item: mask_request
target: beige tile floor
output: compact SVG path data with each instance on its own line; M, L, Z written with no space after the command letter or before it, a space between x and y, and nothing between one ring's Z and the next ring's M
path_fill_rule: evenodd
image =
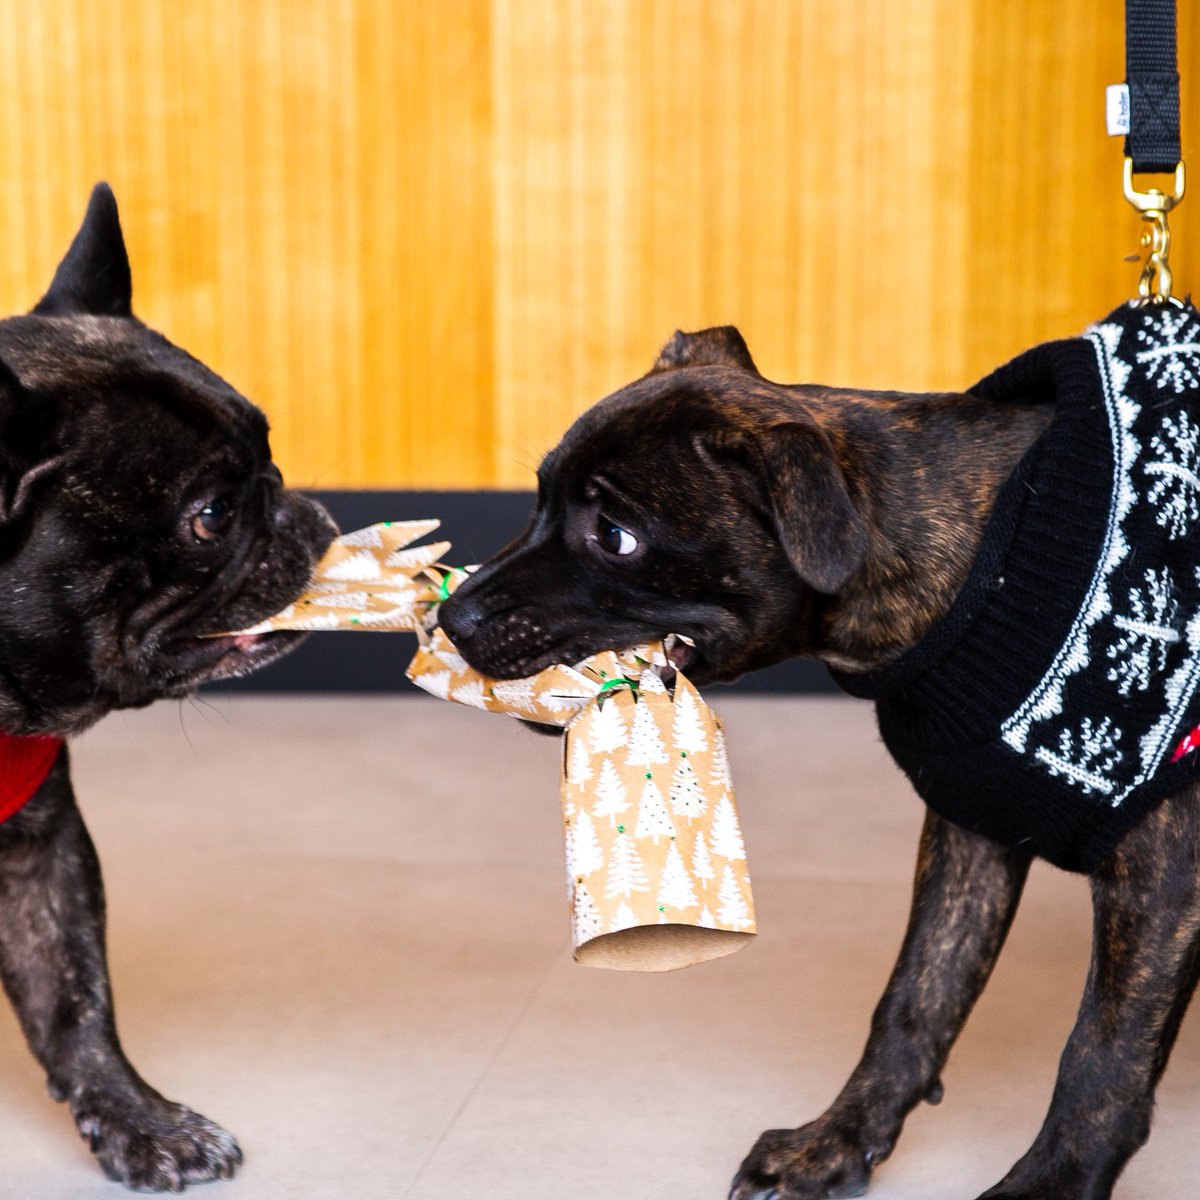
M76 783L106 869L118 1015L129 1054L155 1085L236 1130L248 1158L236 1182L207 1186L202 1195L240 1200L296 1198L550 1200L722 1200L729 1176L760 1130L816 1116L852 1066L903 928L919 807L877 743L869 709L844 699L747 699L715 694L729 733L763 933L740 955L666 976L618 975L574 966L568 953L556 795L557 746L507 721L418 698L221 698L112 717L76 745ZM878 1171L872 1195L893 1200L970 1200L1001 1175L1037 1131L1087 962L1087 893L1080 881L1044 867L1036 871L1006 954L947 1070L945 1103L915 1112L895 1156ZM90 1200L123 1194L99 1175L60 1107L50 1102L7 1008L0 1015L0 1198ZM1200 1022L1186 1024L1161 1093L1155 1135L1118 1186L1122 1200L1194 1195L1200 1164Z

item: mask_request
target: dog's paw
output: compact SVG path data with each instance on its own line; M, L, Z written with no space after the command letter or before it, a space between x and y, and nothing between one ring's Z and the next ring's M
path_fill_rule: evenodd
M890 1153L891 1146L866 1147L854 1132L827 1117L797 1129L769 1130L762 1135L742 1164L731 1186L728 1200L838 1200L865 1195L872 1169Z
M138 1192L180 1192L188 1184L231 1178L242 1159L242 1152L231 1134L184 1106L156 1098L153 1102L131 1103L102 1098L79 1104L75 1110L75 1120L81 1136L88 1142L106 1176Z

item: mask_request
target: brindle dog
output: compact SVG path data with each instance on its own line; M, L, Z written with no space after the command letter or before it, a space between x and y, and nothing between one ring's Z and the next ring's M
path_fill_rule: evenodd
M45 295L30 314L0 319L0 730L9 735L75 735L112 710L190 694L205 681L242 674L276 659L302 639L291 632L209 636L250 626L296 599L336 531L322 507L285 487L270 455L266 417L226 382L133 316L130 268L113 194L99 184L80 228ZM164 1098L130 1065L117 1035L105 947L105 902L99 863L73 793L66 745L27 804L0 825L0 979L55 1098L64 1102L106 1174L139 1191L180 1190L188 1183L231 1177L243 1155L232 1135L194 1111ZM10 761L1 758L4 792L14 783Z
M781 386L762 378L735 329L675 335L648 376L603 401L581 417L539 468L537 506L528 530L475 574L440 611L443 626L472 666L497 677L518 677L601 650L676 631L695 640L676 660L697 683L725 680L792 655L810 655L846 671L887 665L918 641L951 603L967 576L1000 485L1050 421L1048 407L993 404L969 395L896 395ZM1149 1131L1153 1095L1200 970L1200 803L1191 789L1168 800L1126 836L1091 878L1095 918L1093 959L1078 1020L1066 1047L1048 1116L1031 1149L985 1197L1010 1200L1102 1200ZM912 913L897 965L874 1015L864 1055L830 1110L809 1125L763 1133L732 1182L733 1200L791 1200L862 1195L873 1168L891 1153L907 1115L918 1102L940 1100L942 1067L1000 952L1022 892L1031 857L928 814L920 843Z

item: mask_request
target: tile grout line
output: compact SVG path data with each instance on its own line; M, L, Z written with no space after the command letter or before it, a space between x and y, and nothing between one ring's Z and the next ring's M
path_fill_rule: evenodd
M418 1185L427 1172L433 1160L464 1113L525 1017L543 993L557 966L558 956L556 952L543 974L538 984L532 989L503 1033L493 1050L419 1166L401 1200L409 1200Z

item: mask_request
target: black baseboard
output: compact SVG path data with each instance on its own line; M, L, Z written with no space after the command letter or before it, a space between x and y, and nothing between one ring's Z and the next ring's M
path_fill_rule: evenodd
M482 561L521 532L534 505L531 491L369 491L312 492L329 510L342 529L351 530L384 520L409 520L436 516L443 524L435 536L453 542L451 560L459 564ZM315 633L291 655L254 675L209 686L209 692L338 692L389 693L417 692L403 674L416 646L411 637L394 633ZM729 686L734 691L764 693L804 693L837 691L824 668L816 663L795 660L749 675Z

